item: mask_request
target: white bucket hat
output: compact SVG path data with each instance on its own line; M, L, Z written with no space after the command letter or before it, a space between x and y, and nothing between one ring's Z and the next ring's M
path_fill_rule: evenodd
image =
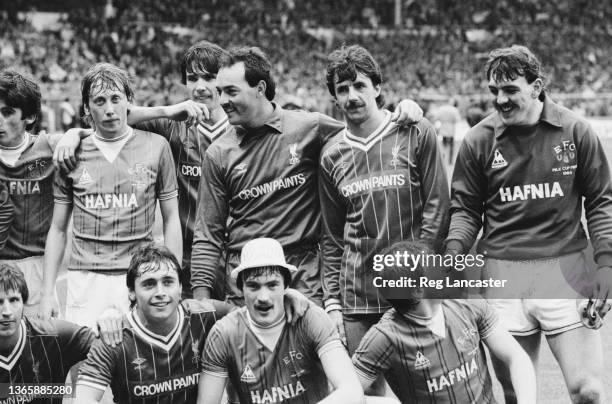
M291 276L298 270L295 266L287 263L285 257L282 245L277 240L270 238L258 238L248 241L243 247L241 251L241 256L240 265L230 272L232 279L236 280L241 272L247 269L270 266L279 266L288 270Z

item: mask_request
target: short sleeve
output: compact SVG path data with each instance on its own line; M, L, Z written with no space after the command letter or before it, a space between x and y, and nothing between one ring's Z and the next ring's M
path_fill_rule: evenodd
M376 325L371 327L362 339L352 358L353 364L358 374L364 378L373 381L383 372L387 371L391 366L391 359L397 355L389 338Z
M171 153L170 147L168 141L163 141L162 152L161 150L156 187L156 193L159 200L166 200L176 198L178 194L177 188L178 188L175 166Z
M202 360L202 371L205 373L221 377L228 377L227 365L229 356L228 345L228 336L223 330L222 324L219 321L212 329L208 337L207 337Z
M111 384L112 378L117 362L117 349L122 349L121 345L117 347L113 348L107 345L100 339L96 339L93 344L90 350L86 360L83 365L79 368L79 372L77 380L77 385L83 385L100 390L104 390Z
M482 339L487 338L497 323L498 317L493 308L486 300L482 299L469 300L474 309L476 316L476 321L478 328L479 333Z
M340 340L335 328L328 315L319 307L310 307L304 316L301 325L304 329L304 333L308 336L309 340L312 341L314 349L320 357L323 352L337 344L341 344Z
M56 325L60 339L62 354L69 364L71 366L87 358L89 352L95 340L95 337L92 331L89 327L81 326L65 321L59 320L55 320Z
M67 174L61 170L55 170L54 177L54 200L56 203L67 204L72 204L73 200L73 190L71 181Z

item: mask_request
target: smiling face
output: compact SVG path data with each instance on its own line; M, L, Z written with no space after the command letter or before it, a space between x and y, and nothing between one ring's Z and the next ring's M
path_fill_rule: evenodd
M24 117L23 112L20 108L12 107L6 104L4 100L0 99L0 146L9 147L14 147L19 145L23 141L27 126L35 121L35 117Z
M217 87L220 94L220 102L222 107L228 116L229 122L233 125L240 125L250 127L252 123L257 121L257 115L260 110L260 102L267 102L259 85L252 88L246 80L245 73L245 67L243 61L230 66L222 67L219 71L217 78Z
M13 290L0 290L0 349L13 347L19 337L19 324L23 316L23 300L20 292Z
M541 79L536 79L532 83L528 83L524 76L517 76L515 80L504 79L496 80L493 75L489 82L489 90L494 97L493 104L498 113L501 120L505 126L521 126L534 125L538 121L541 111L540 106L542 102L538 98L543 86Z
M146 325L152 325L157 329L164 329L168 327L172 327L176 322L178 312L177 308L179 304L182 290L177 271L172 268L165 262L161 262L158 268L151 268L151 263L142 264L139 270L139 275L135 278L134 290L130 292L130 299L136 301L136 311L142 322Z
M110 83L106 81L98 80L92 84L89 94L89 100L86 107L86 111L90 114L96 131L99 135L108 139L112 139L124 134L128 128L127 123L127 116L129 105L130 104L124 91L119 83Z
M380 96L380 85L373 85L372 81L368 76L357 70L355 80L346 79L341 81L336 74L334 81L335 97L339 108L348 122L354 125L358 125L366 121L375 114L375 112L379 109L376 102L376 97Z
M272 269L259 272L255 269L246 273L242 289L247 309L253 321L260 326L265 327L275 324L284 316L284 306L283 302L285 291L285 285L283 276L280 269Z

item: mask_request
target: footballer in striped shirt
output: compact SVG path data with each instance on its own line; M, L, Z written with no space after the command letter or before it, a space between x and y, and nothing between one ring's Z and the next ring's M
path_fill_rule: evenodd
M419 266L409 269L394 262L379 273L382 282L387 284L391 281L404 285L412 279L416 287L382 287L380 292L393 307L366 334L353 355L353 362L363 388L367 389L382 373L395 394L403 403L460 404L471 403L476 404L495 403L491 378L487 365L484 348L485 344L490 353L501 360L510 372L518 403L536 403L535 373L531 361L523 349L499 322L492 307L484 300L443 300L445 290L421 287L420 279L441 280L448 274L444 269ZM430 252L427 245L403 240L380 252L382 256L417 255Z
M330 320L323 310L313 305L294 325L286 320L283 308L283 297L296 267L286 262L281 244L274 239L260 238L246 242L241 254L241 263L231 274L244 296L245 306L231 313L216 324L206 342L198 398L198 404L219 404L228 378L236 390L241 403L313 403L318 402L341 403L361 402L363 395L348 356ZM328 381L335 387L330 391Z
M99 340L94 343L77 379L76 403L86 403L99 402L107 386L111 387L115 400L121 403L195 403L201 368L201 357L206 338L217 318L224 315L232 306L218 301L203 302L192 300L181 301L181 282L184 274L175 255L163 246L150 245L142 247L132 258L127 276L127 283L133 307L123 318L121 343L110 345Z
M11 385L29 383L39 384L64 383L70 368L78 362L84 360L94 340L94 335L88 327L79 326L65 321L53 319L47 321L27 318L23 314L24 304L28 301L29 293L24 276L18 268L6 263L0 263L0 383ZM62 403L62 397L38 397L28 394L0 397L0 403Z
M383 109L384 101L381 91L382 74L379 66L368 51L359 45L339 48L330 55L327 70L327 86L346 120L346 128L331 138L324 147L320 157L319 194L325 227L322 245L324 270L325 307L342 336L346 333L347 346L351 355L366 331L390 307L374 285L373 256L375 252L399 240L425 240L431 244L444 239L447 230L449 198L447 177L434 127L425 119L412 126L401 126L393 122L391 113Z
M43 293L51 296L66 241L66 232L71 212L73 212L73 242L68 268L68 294L66 314L70 319L97 318L107 305L128 306L127 293L114 303L109 293L107 301L86 298L96 282L90 280L97 275L103 276L102 283L111 280L121 286L132 255L142 244L152 241L152 231L155 219L155 209L158 199L164 224L164 242L180 260L182 253L182 239L177 200L177 180L169 144L165 139L132 128L127 125L127 110L133 94L127 73L115 66L102 63L93 66L85 75L82 85L84 106L95 128L94 134L84 139L77 150L76 168L69 173L58 172L56 176L54 214L45 249L45 275ZM125 289L112 286L113 291Z

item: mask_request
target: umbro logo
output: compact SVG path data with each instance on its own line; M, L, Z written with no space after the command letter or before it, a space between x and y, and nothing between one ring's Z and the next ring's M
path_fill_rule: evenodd
M415 369L421 369L430 367L431 364L429 359L423 355L422 351L417 351L415 363L414 365Z
M251 368L250 364L246 364L245 368L244 369L240 378L241 381L246 382L254 382L256 379L254 374Z
M497 148L494 153L494 159L491 165L491 168L502 168L507 166L508 164L501 153Z
M146 359L139 357L138 357L132 361L132 364L136 365L134 367L135 370L142 370L146 361Z
M81 185L88 185L92 183L93 181L91 176L86 168L84 168L80 177L79 176L78 184Z

